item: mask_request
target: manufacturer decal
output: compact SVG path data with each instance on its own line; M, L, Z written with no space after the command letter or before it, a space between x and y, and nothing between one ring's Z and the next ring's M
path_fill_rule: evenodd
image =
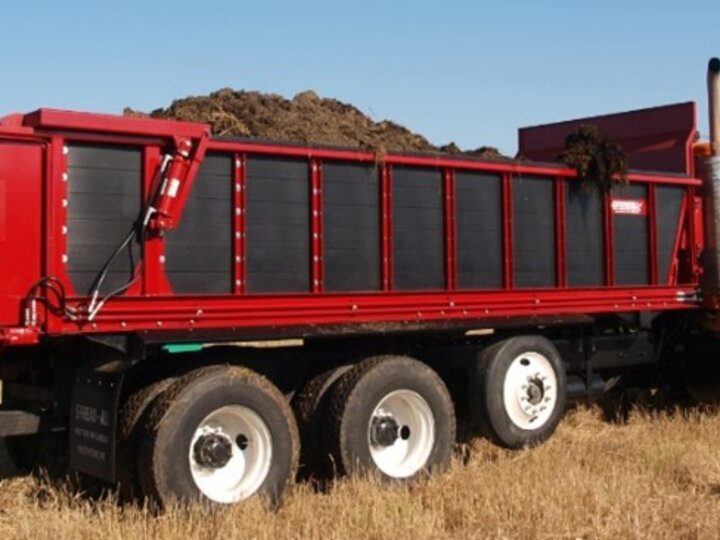
M641 199L622 199L614 198L611 203L612 214L618 215L647 216L647 205L645 200Z

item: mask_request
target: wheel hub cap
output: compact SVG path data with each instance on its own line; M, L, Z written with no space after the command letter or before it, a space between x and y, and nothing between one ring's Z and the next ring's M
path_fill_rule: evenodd
M196 442L194 446L195 459L198 464L204 466L217 469L226 466L232 457L232 443L226 435L219 433L208 434L201 436Z
M534 379L529 382L527 390L527 401L532 405L536 405L540 403L544 395L544 386L542 380Z
M400 427L394 418L387 416L385 417L374 417L372 421L371 438L373 444L379 446L385 446L385 447L393 445L399 437L400 431ZM403 426L406 430L407 426Z

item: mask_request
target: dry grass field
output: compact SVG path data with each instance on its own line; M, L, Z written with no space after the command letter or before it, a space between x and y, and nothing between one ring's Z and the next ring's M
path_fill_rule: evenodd
M378 485L371 480L340 481L327 493L314 493L306 484L293 487L281 509L274 512L255 501L234 508L210 513L199 508L188 510L172 509L158 516L138 507L121 506L111 499L92 501L30 477L7 479L0 482L0 538L54 539L65 538L119 539L152 538L270 538L371 538L375 539L496 538L720 538L720 415L693 411L684 415L634 413L626 425L606 424L596 410L578 410L568 414L555 437L537 449L509 453L479 439L461 449L449 474L429 479L411 487Z

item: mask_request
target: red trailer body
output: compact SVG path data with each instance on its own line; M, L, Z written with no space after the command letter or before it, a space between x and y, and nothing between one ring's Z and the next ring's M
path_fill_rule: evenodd
M702 246L700 204L696 193L701 181L686 174L632 172L629 189L603 195L602 206L602 281L588 287L568 282L567 193L576 182L574 171L557 165L518 161L491 162L440 156L390 154L381 158L366 152L207 138L207 127L193 124L46 110L27 115L10 117L2 123L0 154L0 244L5 262L0 270L0 335L5 343L30 343L45 335L141 332L180 340L199 339L192 332L238 337L255 335L271 327L276 334L303 335L325 325L355 331L379 323L399 323L423 326L439 323L478 326L512 318L563 317L602 313L690 309L696 306L699 271L697 255ZM233 165L222 173L233 186L232 208L225 225L230 231L226 257L233 259L221 277L232 282L221 291L205 294L175 290L166 272L166 241L174 232L145 235L140 251L145 254L132 288L109 301L92 321L80 314L75 320L40 308L34 324L28 325L28 291L41 277L54 276L66 290L68 307L81 313L88 298L67 273L73 257L68 241L75 233L67 213L76 205L92 205L91 195L102 197L103 187L90 194L73 190L74 174L83 173L83 164L73 169L72 154L90 149L102 157L102 151L132 152L137 212L152 190L163 155L174 152L180 138L205 147L206 153ZM257 293L247 286L248 261L254 256L248 245L246 168L255 158L289 160L306 168L305 183L308 224L303 225L307 249L305 287L288 292L267 289ZM330 290L325 286L326 236L332 233L325 214L324 165L364 167L377 178L378 189L376 207L378 240L375 244L378 279L371 290ZM413 287L411 283L398 283L393 211L406 212L406 207L393 206L394 172L399 169L428 175L442 205L442 245L427 251L442 267L441 282ZM501 279L493 286L473 286L458 279L458 241L468 213L458 220L456 177L460 174L499 184ZM512 195L519 182L537 182L551 187L552 204L544 220L552 225L552 278L538 285L518 283L518 256L523 259L523 231L517 231L519 200ZM646 274L629 285L616 280L616 227L626 215L648 230L639 249L647 257ZM658 189L675 188L679 208L672 217L659 216ZM83 213L81 226L102 227L105 223L102 208ZM683 125L686 146L695 124ZM194 188L190 177L184 197ZM633 126L634 116L625 120Z

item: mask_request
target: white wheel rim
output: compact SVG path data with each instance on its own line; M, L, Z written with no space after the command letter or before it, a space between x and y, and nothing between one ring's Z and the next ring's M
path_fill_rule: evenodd
M272 437L266 424L256 412L244 406L232 405L220 408L209 414L199 425L193 435L188 454L192 477L199 490L209 499L215 502L230 504L251 496L260 488L268 474L272 459ZM201 438L216 435L230 443L231 455L227 463L221 466L210 466L202 462L197 453L197 445Z
M397 390L385 396L376 407L371 416L368 428L368 440L371 456L376 466L385 474L394 478L408 478L422 469L427 463L435 443L435 427L434 416L426 400L417 393L409 390ZM380 421L385 421L397 426L397 436L391 444L378 444L375 425Z
M505 377L503 392L503 399L505 410L512 422L518 427L525 430L537 430L547 423L553 413L557 404L557 376L549 360L542 354L532 351L528 351L516 357L511 363Z

